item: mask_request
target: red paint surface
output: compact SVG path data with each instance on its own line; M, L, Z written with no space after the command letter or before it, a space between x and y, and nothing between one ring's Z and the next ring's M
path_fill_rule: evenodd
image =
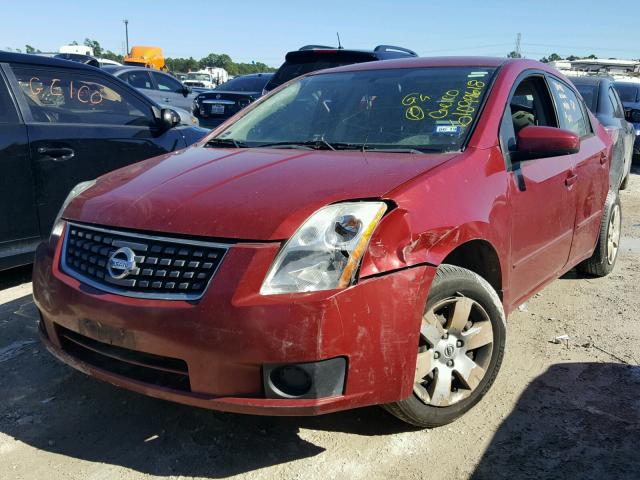
M352 152L210 149L197 146L108 174L71 204L64 216L77 221L154 232L241 240L233 245L201 301L194 303L143 300L90 291L60 271L50 244L39 247L34 273L34 295L52 340L47 347L67 362L99 378L149 395L211 408L251 413L312 414L402 399L411 394L420 319L436 267L464 243L481 240L498 254L504 308L507 312L592 253L608 187L608 160L611 140L593 117L596 134L581 141L579 153L521 163L520 171L527 188L521 192L515 173L507 169L498 140L499 125L514 81L527 68L560 75L545 65L525 60L446 58L389 61L345 67L336 70L353 70L450 65L501 66L470 142L463 153L442 155L413 155ZM313 211L329 203L360 198L383 198L395 205L376 228L361 266L357 283L346 290L260 297L259 288L283 240L287 239ZM186 360L194 394L179 393L131 381L79 363L59 350L53 322L73 330L84 317L133 332L138 350ZM348 358L347 386L343 396L317 400L270 400L262 398L260 366L265 363L314 361L338 356Z

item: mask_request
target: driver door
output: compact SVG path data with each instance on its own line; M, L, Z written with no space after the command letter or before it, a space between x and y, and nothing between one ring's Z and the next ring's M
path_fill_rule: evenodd
M516 304L561 271L567 263L572 243L576 210L575 167L572 154L519 161L509 161L510 174L509 191L511 214L510 296ZM508 159L516 159L513 153L517 146L517 133L531 124L558 128L558 120L544 74L527 76L520 80L511 96L503 118L500 135L503 152Z

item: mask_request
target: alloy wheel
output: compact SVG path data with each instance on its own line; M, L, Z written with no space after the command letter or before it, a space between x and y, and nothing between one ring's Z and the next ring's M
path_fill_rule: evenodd
M617 203L613 208L609 222L607 238L607 259L609 264L613 264L617 255L620 240L621 230L621 222L620 207Z
M445 299L437 303L426 312L422 319L413 393L425 404L438 407L446 407L464 400L477 388L487 371L491 359L493 347L493 327L490 319L484 308L473 299L462 295Z

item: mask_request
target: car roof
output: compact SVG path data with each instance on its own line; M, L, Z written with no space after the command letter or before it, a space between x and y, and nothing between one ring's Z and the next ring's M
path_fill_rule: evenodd
M396 59L359 63L323 70L311 73L311 75L326 73L373 70L436 67L466 67L489 68L496 68L506 64L521 63L528 65L533 68L543 66L540 62L530 60L516 59L511 59L496 57L410 57Z
M123 71L134 70L139 70L152 71L162 73L167 73L158 70L154 70L147 68L143 66L125 65L104 65L101 69L109 73L113 74L118 73Z
M274 73L272 72L261 72L259 73L254 73L239 75L233 78L234 79L242 78L261 77L270 77L274 75Z
M640 88L640 82L636 82L627 80L616 80L615 82L614 80L614 84L619 85L630 86L634 86L638 88Z
M610 77L598 76L567 76L574 84L581 84L592 85L596 86L603 82L607 81L611 82L614 80Z
M7 63L29 64L56 67L95 71L96 67L73 61L60 59L34 54L27 54L10 52L0 51L0 62Z

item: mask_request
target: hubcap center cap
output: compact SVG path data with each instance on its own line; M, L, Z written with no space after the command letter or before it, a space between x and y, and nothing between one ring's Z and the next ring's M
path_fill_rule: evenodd
M447 344L449 345L446 345L443 351L443 353L444 357L449 359L454 357L455 351L455 346L451 344Z

